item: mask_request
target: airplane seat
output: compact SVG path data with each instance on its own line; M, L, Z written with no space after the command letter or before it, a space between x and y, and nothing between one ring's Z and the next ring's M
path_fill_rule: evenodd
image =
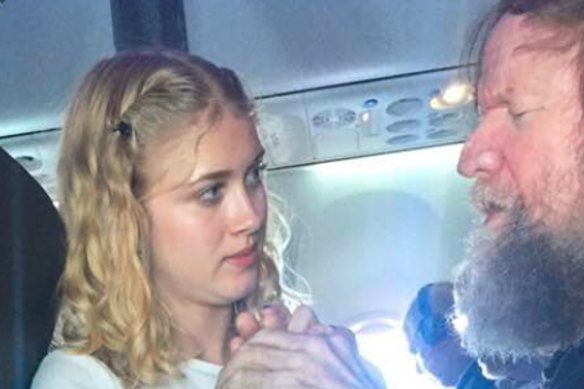
M33 376L41 360L48 351L55 323L57 308L56 285L64 268L65 248L65 234L62 222L51 200L42 188L21 165L0 148L0 389L14 389L29 388Z

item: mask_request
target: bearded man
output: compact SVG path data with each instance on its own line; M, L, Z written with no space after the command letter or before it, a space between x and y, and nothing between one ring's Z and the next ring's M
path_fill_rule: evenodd
M473 204L484 217L479 227L471 235L468 251L455 282L455 310L458 317L466 326L461 335L463 345L472 356L478 358L485 374L493 378L505 378L509 372L504 370L520 359L545 364L541 380L534 384L545 389L584 389L584 42L584 0L500 0L494 13L485 22L484 44L480 45L477 91L477 102L481 117L477 127L465 144L458 166L459 174L476 181L472 191ZM239 345L262 326L248 316L239 317ZM276 318L274 326L282 326Z
M455 302L456 314L465 327L461 334L464 347L474 356L482 360L485 374L493 376L497 373L489 370L489 360L538 359L547 363L541 384L542 388L584 388L584 194L584 0L502 0L487 24L485 44L481 45L477 90L477 103L480 114L479 124L466 142L457 168L461 175L475 180L472 192L473 204L484 217L481 224L471 236L468 251L455 283Z

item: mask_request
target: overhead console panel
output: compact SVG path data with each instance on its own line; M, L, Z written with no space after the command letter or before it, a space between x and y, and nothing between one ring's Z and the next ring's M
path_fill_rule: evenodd
M263 99L259 101L260 132L267 150L271 168L299 165L453 143L464 140L475 124L476 117L471 86L460 79L461 70L450 70L386 79Z

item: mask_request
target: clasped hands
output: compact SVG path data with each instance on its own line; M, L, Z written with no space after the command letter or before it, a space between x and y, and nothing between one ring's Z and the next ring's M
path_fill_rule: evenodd
M359 354L354 334L346 328L321 324L312 310L306 306L299 307L292 316L284 306L269 306L261 311L257 319L249 312L240 313L236 319L237 336L230 341L231 357L220 374L216 388L221 389L250 388L258 389L269 388L296 388L347 389L351 388L375 389L384 388L383 384L362 359Z

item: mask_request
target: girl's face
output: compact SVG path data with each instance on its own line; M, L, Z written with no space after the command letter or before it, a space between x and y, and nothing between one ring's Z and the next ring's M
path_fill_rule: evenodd
M156 194L146 200L145 205L151 224L151 244L153 257L152 276L159 292L167 304L176 305L193 304L208 307L223 307L249 295L257 286L259 274L259 259L265 234L267 203L262 177L264 151L259 141L254 123L248 118L238 118L226 112L223 118L203 135L195 151L195 158L189 158L189 163L194 163L191 175L184 182L170 190L157 191L163 183L155 183L152 192ZM176 172L184 167L176 166ZM165 150L172 153L180 150ZM169 167L174 170L172 162Z

